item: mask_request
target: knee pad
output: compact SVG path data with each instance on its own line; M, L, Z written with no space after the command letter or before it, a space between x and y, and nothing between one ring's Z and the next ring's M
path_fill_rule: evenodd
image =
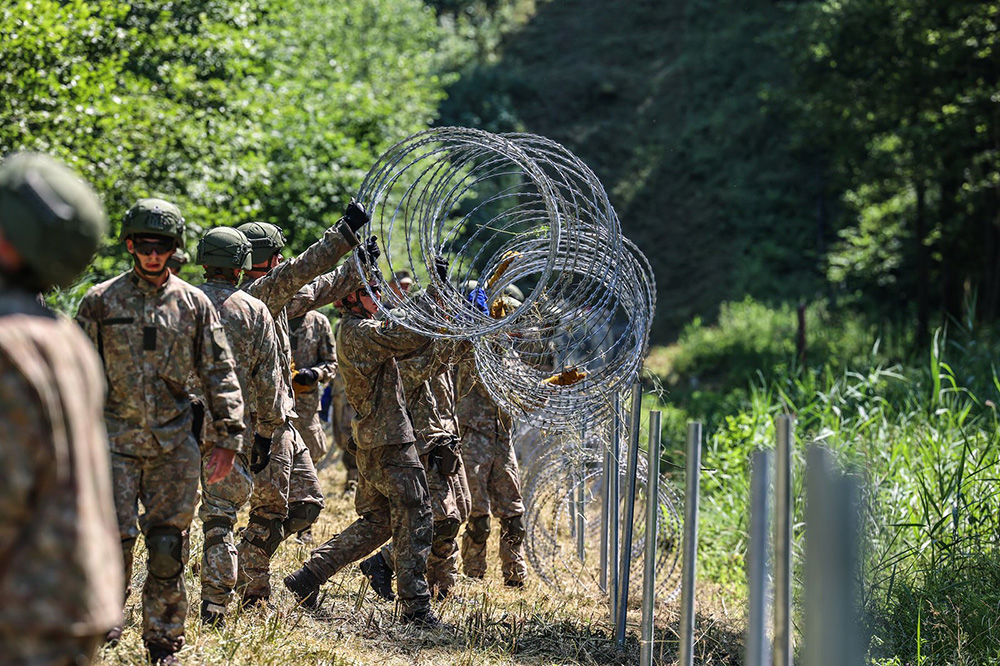
M255 514L250 516L249 522L263 527L266 531L266 537L255 535L249 539L245 537L247 542L259 548L265 552L269 558L273 555L284 538L283 520L280 518L269 519Z
M289 505L288 516L284 522L284 534L287 536L303 531L315 522L323 508L317 504L310 502L296 502Z
M491 531L490 518L489 514L482 516L469 517L466 532L475 544L485 544L488 540Z
M522 544L526 534L526 530L524 522L523 514L512 517L501 519L501 539L515 547Z
M206 551L215 546L226 542L226 537L232 534L234 525L235 524L225 517L215 517L207 520L203 521L203 532L205 535L203 550ZM225 533L208 536L209 530L220 528L226 530Z
M157 526L150 529L146 536L146 543L148 554L147 566L149 575L162 580L171 579L179 575L183 569L182 551L183 547L183 538L181 530L175 527L163 526Z
M458 535L461 522L456 518L448 518L433 523L433 539L435 542L440 541L454 540Z

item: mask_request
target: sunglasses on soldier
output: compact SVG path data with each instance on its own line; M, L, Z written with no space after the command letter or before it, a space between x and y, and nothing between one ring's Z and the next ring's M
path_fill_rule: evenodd
M171 254L175 248L175 242L173 239L158 237L135 237L133 240L133 248L136 253L148 256L155 252L160 255L167 254Z

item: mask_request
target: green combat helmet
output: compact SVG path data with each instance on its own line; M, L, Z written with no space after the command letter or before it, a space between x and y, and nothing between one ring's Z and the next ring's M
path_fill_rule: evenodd
M245 234L253 248L252 257L252 264L256 265L266 262L285 245L285 239L281 229L275 225L263 222L248 222L235 228Z
M143 234L158 235L173 238L178 244L182 244L184 239L185 224L179 208L175 205L162 199L150 198L138 200L126 213L122 225L120 236L121 241L135 234Z
M6 240L12 244L44 289L50 286L67 287L90 262L107 230L107 220L102 203L94 190L68 167L42 154L20 152L9 156L0 163L0 229Z
M238 229L229 227L216 227L208 231L198 243L196 262L198 265L219 267L240 270L249 270L253 267L251 261L252 247L246 235Z

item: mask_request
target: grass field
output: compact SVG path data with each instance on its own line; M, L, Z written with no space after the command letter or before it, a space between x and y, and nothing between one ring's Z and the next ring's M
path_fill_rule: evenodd
M558 594L532 576L524 591L503 587L496 558L496 529L491 539L491 570L483 582L462 577L454 596L434 606L437 614L454 629L422 633L397 623L398 609L376 597L355 565L347 568L326 583L321 611L312 614L299 609L279 580L308 557L309 547L290 539L277 551L272 571L272 606L242 613L233 606L224 630L204 628L198 619L199 595L198 569L202 538L197 519L192 529L191 560L186 575L190 605L185 646L180 655L184 664L449 664L487 666L497 664L625 664L637 662L639 610L636 599L630 605L628 637L624 651L614 642L605 599L590 591ZM742 605L716 587L701 587L697 650L704 664L741 664ZM340 496L345 472L337 464L319 473L327 496L327 506L313 531L318 539L327 539L355 519L352 502ZM143 663L140 596L134 591L126 606L126 630L118 647L103 649L97 663L102 665ZM675 661L678 602L657 606L658 662L669 665ZM145 556L141 543L137 546L135 590L141 589Z

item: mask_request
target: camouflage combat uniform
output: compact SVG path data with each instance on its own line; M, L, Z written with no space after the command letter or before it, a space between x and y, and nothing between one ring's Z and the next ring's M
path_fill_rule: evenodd
M239 545L239 570L238 589L246 601L270 597L269 560L284 538L308 528L318 516L325 503L314 465L304 441L290 421L297 415L291 408L287 414L290 420L277 429L272 438L271 459L266 470L256 476L251 501L250 520ZM287 395L293 404L289 319L303 315L308 311L339 300L356 289L360 280L353 263L347 263L328 273L323 274L359 242L345 225L326 230L325 236L297 256L284 261L264 275L242 286L247 292L263 301L274 317L279 348L279 361Z
M399 366L406 399L417 441L417 448L426 473L432 513L433 525L432 547L427 559L427 581L432 591L444 597L456 582L457 576L458 547L456 541L460 526L468 512L460 511L458 500L459 476L464 477L465 472L461 465L454 474L444 474L433 453L437 446L457 446L459 431L454 402L454 387L449 366L452 356L459 348L460 342L440 341L418 356L399 361ZM392 562L391 557L386 556L386 562Z
M432 521L426 476L415 445L416 439L407 410L396 357L415 353L433 343L424 336L404 328L389 320L381 321L347 312L338 327L337 346L340 373L343 377L348 398L357 412L352 424L358 449L357 458L360 477L355 503L359 519L314 551L303 567L321 583L349 564L371 553L392 537L394 544L398 594L405 615L416 616L429 610L429 593L426 578L426 565L432 539Z
M232 349L236 371L245 402L244 421L247 433L255 432L268 439L285 421L292 404L284 386L278 357L278 345L273 318L264 304L223 278L213 277L199 287L209 298L218 311ZM203 498L199 510L205 537L201 571L202 601L210 614L224 614L237 582L238 552L232 535L238 511L251 497L252 481L248 457L249 443L245 442L243 449L235 456L233 469L226 478L214 485L204 482L208 475L203 462L202 479Z
M486 572L486 548L490 530L490 512L501 520L500 555L502 573L505 583L516 586L522 585L527 573L522 544L525 532L523 517L525 511L521 493L518 466L511 442L511 425L509 417L498 408L480 381L472 357L466 357L456 367L457 413L462 433L462 448L472 505L467 527L463 534L461 550L464 574L473 577L483 577Z
M351 423L356 413L347 398L342 375L338 372L331 381L331 427L334 443L343 453L342 461L346 470L347 489L355 488L359 477L358 472L355 451L348 450L348 442L352 434Z
M293 382L295 394L295 411L297 415L293 422L306 444L314 463L318 463L327 452L328 447L319 412L322 387L336 375L337 364L331 324L326 316L313 311L289 321L292 355L297 371L310 368L318 373L318 381L311 386L305 387Z
M134 270L90 288L81 302L77 318L102 356L109 391L104 412L110 441L114 494L125 566L127 598L132 574L132 551L141 527L149 553L148 574L143 590L143 638L148 647L174 652L183 645L187 601L182 572L188 558L188 531L197 502L201 453L192 432L192 408L185 386L193 369L202 383L213 422L215 446L239 451L242 440L244 407L229 345L216 310L204 293L169 273L160 288L143 279ZM140 499L146 512L137 516Z
M34 666L75 663L79 656L91 657L107 631L121 622L122 564L112 494L106 432L103 417L104 381L100 361L91 344L74 323L39 306L32 292L7 287L0 277L0 526L0 662Z

